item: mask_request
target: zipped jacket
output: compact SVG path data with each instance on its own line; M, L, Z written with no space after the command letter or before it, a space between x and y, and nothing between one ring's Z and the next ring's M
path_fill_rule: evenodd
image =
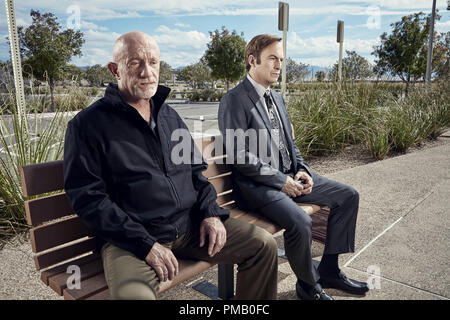
M151 98L152 116L156 121L156 126L153 131L148 122L144 120L136 109L124 101L116 84L111 84L106 89L105 96L75 116L68 124L65 138L64 159L64 188L73 210L100 240L99 246L107 242L133 253L143 261L155 242L166 243L174 240L186 232L194 224L198 223L205 218L218 216L224 221L230 213L216 204L217 195L214 188L201 173L208 167L190 134L171 134L177 132L189 133L188 129L176 111L164 102L171 89L160 85L155 95ZM180 163L179 159L186 160Z

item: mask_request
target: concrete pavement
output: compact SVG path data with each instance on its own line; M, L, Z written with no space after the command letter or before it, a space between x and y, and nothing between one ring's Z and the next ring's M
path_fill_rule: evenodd
M360 210L358 215L355 253L340 256L340 266L349 277L369 282L376 287L364 297L352 296L336 290L326 290L337 299L450 299L450 277L449 273L450 247L450 138L441 137L447 142L438 146L326 175L329 178L343 182L356 188L360 194ZM38 273L34 268L29 242L20 243L16 240L0 251L0 299L61 299L55 293L40 282ZM193 289L193 285L205 280L217 284L217 268L214 268L164 293L160 299L209 299ZM278 299L296 300L295 278L286 259L279 259ZM313 257L319 259L323 249L322 245L313 243ZM281 232L275 236L281 248L283 240Z

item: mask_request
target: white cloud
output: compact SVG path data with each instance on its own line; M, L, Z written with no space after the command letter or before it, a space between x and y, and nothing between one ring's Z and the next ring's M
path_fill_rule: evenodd
M90 29L84 32L84 36L85 42L82 49L83 55L82 57L75 57L72 59L72 63L82 66L98 64L105 65L112 60L112 56L113 46L115 41L121 34L114 32L104 32L97 30Z
M188 24L180 23L175 23L175 26L182 28L190 28L192 27Z
M107 31L108 29L108 28L96 25L95 23L84 20L82 20L81 23L81 29L89 29L94 30Z
M448 20L444 22L437 21L435 25L435 30L438 32L446 32L450 31L450 20Z
M288 56L295 56L299 57L304 56L327 56L334 52L338 55L339 45L336 41L336 36L331 36L302 38L297 35L296 32L291 32L288 37L287 46ZM359 55L370 54L373 50L373 46L379 44L380 40L378 37L374 39L345 39L343 47L345 53L345 50L349 50L356 51Z
M154 34L152 35L160 47L161 55L161 59L167 62L173 67L183 66L197 62L202 56L206 49L206 45L209 41L209 36L201 32L194 30L188 30L172 29L165 25L161 25L156 29Z
M168 47L173 48L175 47L179 49L183 47L186 48L193 48L197 49L204 48L209 40L209 36L205 34L195 30L187 31L176 29L172 29L164 25L160 25L155 31L155 33L153 36L156 40L160 47Z
M39 0L37 5L36 0L22 0L16 3L16 9L25 14L29 14L29 8L38 7L55 13L59 16L67 16L66 10L71 6L79 6L82 20L97 21L112 19L130 18L167 15L182 16L193 16L216 15L221 16L256 15L263 16L267 15L276 16L278 12L278 1L270 0L188 0L145 1L137 0L98 0L94 1L82 0L77 1L67 0ZM370 0L317 0L313 2L295 1L290 1L290 15L319 15L332 13L336 15L367 15L367 8L377 6L381 8L381 15L403 15L422 10L431 10L431 0ZM438 0L436 6L440 9L446 10L446 0Z

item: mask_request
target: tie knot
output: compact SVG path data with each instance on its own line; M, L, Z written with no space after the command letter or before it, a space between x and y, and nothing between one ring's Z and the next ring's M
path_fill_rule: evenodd
M267 99L271 98L270 97L270 91L266 91L264 94L264 98Z

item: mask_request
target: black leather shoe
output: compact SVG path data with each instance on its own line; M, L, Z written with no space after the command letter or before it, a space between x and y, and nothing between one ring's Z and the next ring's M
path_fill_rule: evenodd
M320 284L317 283L315 286L311 286L309 289L305 289L300 285L299 281L297 281L296 286L296 292L298 297L302 300L334 300L333 298L325 293Z
M320 283L323 288L331 288L340 290L351 294L362 295L366 293L369 289L368 285L364 282L360 282L352 279L347 278L347 277L341 270L337 277L321 277L318 282Z

